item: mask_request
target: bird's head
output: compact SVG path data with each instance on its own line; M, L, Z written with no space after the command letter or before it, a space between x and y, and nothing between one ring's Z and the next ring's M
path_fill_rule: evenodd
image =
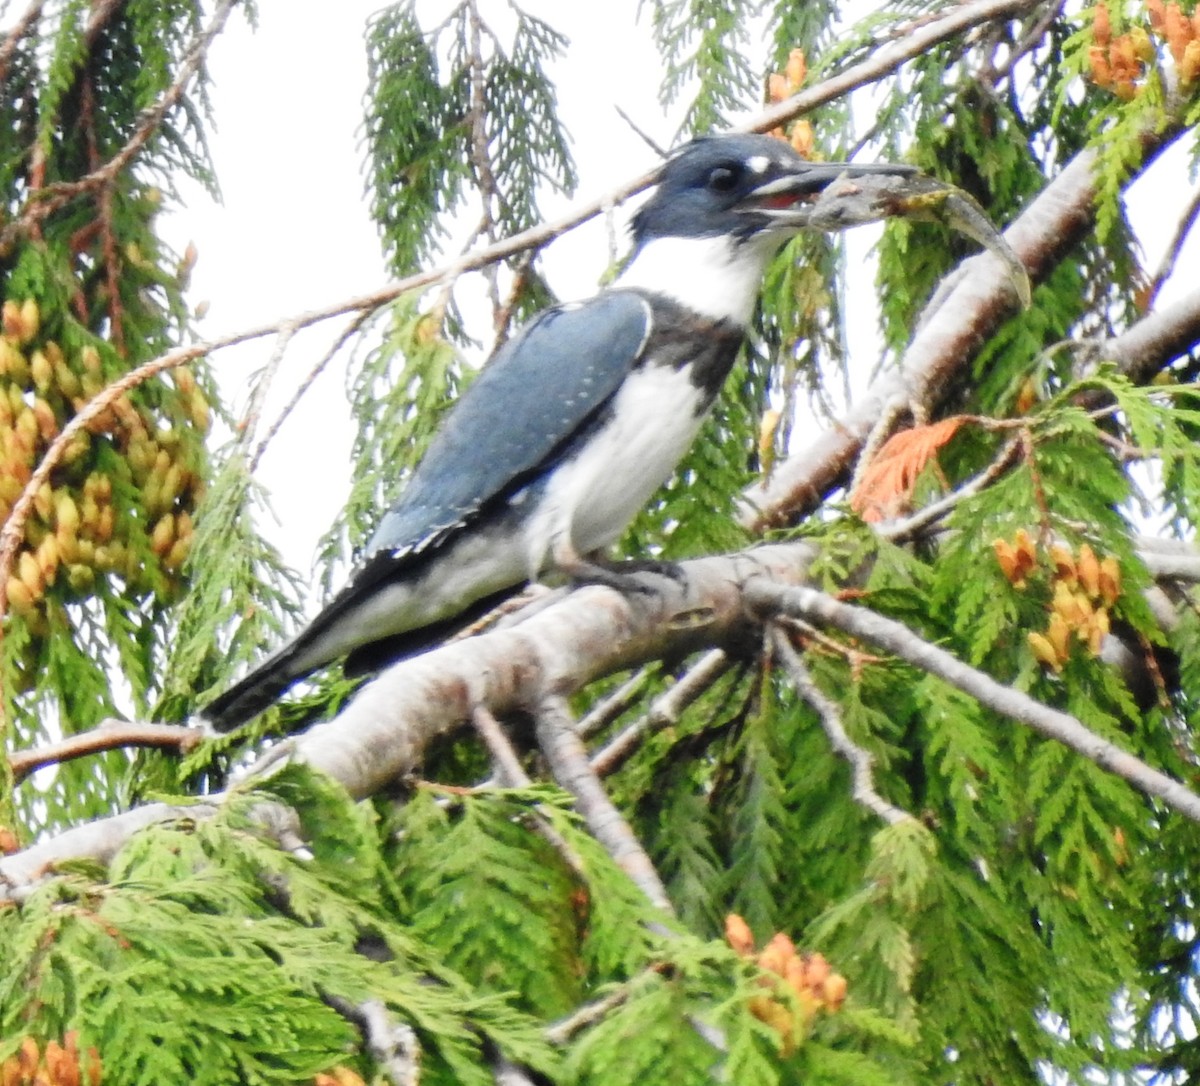
M818 163L804 160L783 140L756 134L736 134L697 139L684 147L662 165L654 193L632 219L635 247L659 238L727 237L743 243L764 239L777 244L809 224L809 209L834 181L875 175L909 178L918 172L912 166L889 164Z
M634 252L617 284L665 295L707 318L745 325L749 320L765 266L785 240L803 229L834 231L895 217L940 222L978 241L1006 264L1016 295L1025 307L1030 304L1030 283L1022 260L968 194L945 182L921 174L912 166L884 163L809 162L782 140L750 133L696 139L672 156L659 171L654 192L633 217Z
M739 134L702 138L687 144L662 165L653 193L632 218L633 255L618 284L662 293L709 317L745 324L749 319L765 266L784 241L807 226L822 194L837 181L848 183L866 175L906 178L917 172L910 166L883 164L813 163L802 158L784 141L763 135ZM826 216L819 229L842 229L854 222L833 223Z

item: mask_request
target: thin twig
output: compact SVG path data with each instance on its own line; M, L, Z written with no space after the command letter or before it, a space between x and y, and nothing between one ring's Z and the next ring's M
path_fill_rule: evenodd
M267 448L301 400L332 360L352 337L357 334L373 315L369 310L355 315L328 349L299 384L291 397L278 414L257 446L250 460L249 469L252 474L256 470Z
M875 526L877 533L893 542L902 542L910 540L923 532L932 524L944 518L961 502L981 492L1003 475L1026 445L1021 437L1014 437L1005 443L998 454L985 469L939 500L930 503L907 518Z
M712 649L672 687L657 698L647 713L624 729L591 758L592 771L599 777L611 775L628 760L648 736L677 723L683 711L713 685L732 665L732 661L722 649Z
M250 448L253 442L271 384L281 365L287 349L298 329L293 322L283 321L280 326L272 351L265 365L254 382L247 407L239 426L239 442L243 453Z
M621 813L607 794L589 763L585 746L576 731L565 702L559 697L549 697L539 707L536 716L536 728L540 747L556 782L575 797L577 809L594 837L655 906L669 913L674 911L664 886L649 857Z
M559 1020L544 1031L544 1035L551 1045L561 1046L570 1042L578 1033L599 1021L630 998L633 990L633 981L625 983L608 994L593 1002L582 1006L567 1017ZM661 972L661 967L654 971Z
M619 116L640 139L661 159L666 159L670 152L661 146L643 129L633 119L620 105L614 105L615 110Z
M518 788L527 786L531 780L525 771L516 752L504 731L492 713L484 705L477 705L472 712L472 723L487 747L492 758L494 772L499 783L504 787Z
M1163 285L1173 272L1180 253L1200 214L1200 186L1193 193L1178 223L1174 234L1152 278L1145 296L1144 309L1151 309Z
M180 753L187 753L203 740L203 732L199 729L176 725L147 723L142 724L110 719L84 732L35 748L13 752L9 757L15 783L19 783L35 771L43 767L114 749L140 747L173 749Z
M834 751L848 762L851 768L853 781L852 799L890 825L914 819L911 814L884 799L875 789L873 778L873 756L851 740L842 722L840 709L817 685L803 660L783 631L777 628L773 634L773 644L788 673L790 681L804 701L816 712Z
M948 652L924 640L901 623L861 607L851 606L809 587L784 588L757 577L746 585L746 603L765 617L788 614L828 624L883 648L918 668L940 678L976 699L981 705L1018 722L1045 737L1054 739L1194 821L1200 822L1200 795L1090 730L1074 716L1048 706L966 664Z

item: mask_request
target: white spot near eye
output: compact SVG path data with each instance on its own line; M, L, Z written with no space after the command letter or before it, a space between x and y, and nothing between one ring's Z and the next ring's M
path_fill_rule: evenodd
M757 155L748 159L747 166L752 173L761 174L765 173L770 165L770 159L764 155Z

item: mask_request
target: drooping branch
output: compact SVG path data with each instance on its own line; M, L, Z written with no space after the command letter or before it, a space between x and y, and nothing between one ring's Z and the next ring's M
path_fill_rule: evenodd
M1064 745L1194 821L1200 822L1200 795L1091 731L1074 716L1050 707L962 662L945 650L927 642L899 622L860 607L847 604L807 586L783 587L763 579L753 580L746 588L746 601L763 617L786 615L831 626L883 648L912 665L938 677L975 698L982 705Z
M855 801L888 824L893 824L914 819L911 814L884 799L875 788L873 778L873 759L870 753L851 740L842 721L840 709L817 685L800 655L782 630L776 629L771 642L784 665L790 681L802 698L817 714L834 751L850 765L853 779L852 795Z
M648 855L630 826L605 790L589 762L586 747L577 733L567 706L561 697L552 696L545 699L536 709L536 729L540 748L555 781L576 799L576 808L593 836L605 849L613 860L641 890L652 904L669 913L675 912L664 886Z

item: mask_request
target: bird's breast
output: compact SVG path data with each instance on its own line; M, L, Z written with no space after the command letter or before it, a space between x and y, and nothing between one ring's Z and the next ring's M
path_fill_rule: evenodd
M695 382L689 366L682 367L648 364L630 373L591 433L559 464L546 481L527 529L533 571L543 568L555 541L566 537L580 554L597 550L614 542L659 486L664 483L691 446L713 396Z

